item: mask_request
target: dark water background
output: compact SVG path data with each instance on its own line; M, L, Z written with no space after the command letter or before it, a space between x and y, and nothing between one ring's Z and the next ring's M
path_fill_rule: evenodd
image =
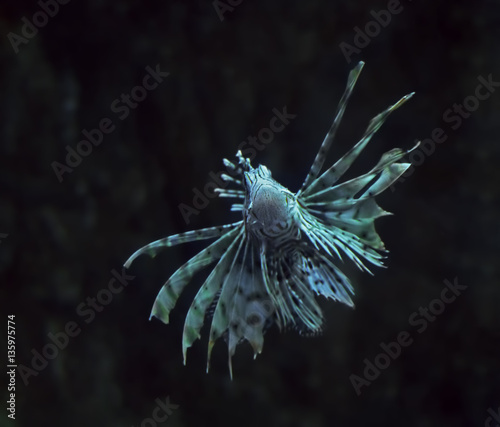
M499 426L490 417L500 407L499 158L500 91L494 86L475 93L481 77L500 82L500 9L498 1L403 1L385 28L372 24L370 42L346 59L339 44L354 45L355 26L364 29L375 13L389 6L386 1L243 1L219 18L212 1L70 1L59 9L35 35L16 45L9 32L22 36L23 16L30 20L42 7L35 2L1 2L0 7L0 183L0 234L1 313L16 315L16 362L30 369L37 351L53 358L30 373L16 375L16 424L22 426L342 426ZM168 326L147 319L154 299L164 281L203 245L195 244L171 248L154 259L140 258L129 272L136 277L99 312L89 309L86 300L100 294L130 254L144 244L170 234L239 220L227 200L213 200L186 224L178 208L181 203L193 206L193 187L202 191L211 173L223 170L222 157L233 158L239 144L269 125L274 108L297 115L253 161L267 165L281 184L297 191L331 122L349 72L360 59L366 62L330 156L329 165L358 139L371 118L405 94L415 90L416 96L390 117L353 168L351 177L373 166L383 152L395 147L410 148L416 139L430 138L437 127L447 138L402 182L379 197L379 204L396 215L378 220L377 227L390 253L387 269L378 269L373 276L345 266L356 288L355 311L334 302L323 303L326 319L323 335L304 339L292 331L280 334L274 327L266 335L263 353L254 361L248 345L239 346L233 361L235 380L228 379L226 346L221 339L214 349L211 374L205 374L206 336L189 351L187 368L182 365L181 338L183 321L191 299L205 276L199 275L179 301ZM115 128L60 183L51 165L64 162L68 146L73 148L106 117ZM401 331L407 331L412 343L358 394L350 381L382 352L381 343L394 342ZM142 84L148 66L170 74L127 114L113 112L113 102ZM455 281L464 288L452 303L437 303L447 280ZM163 423L153 419L158 400L167 399L178 406ZM52 354L49 333L59 337L70 324L76 331ZM466 99L471 112L460 122L448 110ZM428 306L442 312L429 322L417 311ZM16 425L4 415L0 425ZM2 402L8 399L7 386L2 387Z

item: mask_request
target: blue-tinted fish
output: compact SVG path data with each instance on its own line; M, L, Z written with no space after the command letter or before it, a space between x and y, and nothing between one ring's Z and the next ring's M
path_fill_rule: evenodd
M334 121L323 142L302 187L297 193L293 193L273 179L268 168L262 165L256 168L238 151L236 163L223 159L229 172L221 178L234 185L235 189L217 189L219 196L240 199L232 207L232 211L241 211L242 219L235 223L177 234L148 244L134 253L124 265L128 268L136 257L144 253L154 256L163 248L187 242L208 239L217 239L178 269L163 286L156 299L151 314L165 323L169 323L169 315L182 291L196 273L204 268L215 265L192 302L185 321L182 346L185 364L187 350L199 336L208 312L213 312L208 347L207 370L213 345L220 336L224 337L228 345L230 371L232 376L231 359L237 345L246 339L252 345L255 356L262 351L265 328L274 322L281 328L292 326L305 333L318 333L323 325L323 314L316 300L317 294L353 306L351 297L354 293L351 283L337 266L342 253L352 260L359 268L368 271L366 263L382 267L386 250L374 227L374 219L388 214L376 204L375 197L393 184L411 165L400 161L409 151L394 149L384 154L372 169L359 177L341 182L341 178L390 114L406 102L414 93L407 95L372 119L360 141L333 165L320 175L327 153L342 118L348 100L364 64L360 62L349 74L347 86L338 106Z

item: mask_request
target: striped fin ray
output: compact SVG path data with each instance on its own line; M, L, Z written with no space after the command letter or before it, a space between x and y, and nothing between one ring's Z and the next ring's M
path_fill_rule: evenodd
M217 188L213 191L218 194L219 197L224 198L240 198L244 199L245 198L245 194L243 190L239 190L225 189Z
M382 192L387 188L395 181L410 167L411 163L395 163L415 148L408 151L404 151L399 149L394 149L384 154L375 167L367 173L339 184L332 187L326 188L311 195L303 197L307 206L326 205L334 209L336 203L348 200L354 200L359 201L368 198L374 197ZM366 191L360 194L366 187Z
M223 181L228 182L230 182L240 186L242 186L242 182L239 180L229 175L223 173L220 177Z
M267 295L259 267L255 261L255 250L247 240L241 261L233 270L231 279L227 281L222 291L214 313L210 335L209 349L207 365L208 372L211 352L216 340L221 336L225 335L228 346L228 363L231 377L232 379L232 357L238 344L246 339L252 346L254 353L254 359L262 350L264 329L272 316L274 311L272 303Z
M359 200L354 199L349 203L343 202L335 203L331 210L327 209L334 203L312 204L306 204L308 211L326 223L337 218L341 217L342 221L348 223L354 223L360 220L369 219L374 219L386 215L390 215L390 213L379 207L374 198L365 198L367 199ZM312 207L316 205L316 209Z
M305 212L301 212L304 217L309 237L313 240L323 238L325 242L331 239L339 247L363 270L370 271L356 254L360 255L376 266L383 266L381 251L385 251L384 245L375 229L374 220L379 217L388 214L376 204L374 198L395 182L406 170L411 165L407 163L395 163L408 153L399 149L394 149L384 154L375 167L369 172L361 176L306 197L304 203L306 207ZM319 220L319 224L315 225L313 220L307 215L310 214Z
M385 251L385 246L375 230L374 220L378 217L391 214L378 207L374 199L366 199L343 211L311 211L315 216L319 218L322 223L329 227L333 226L338 229L339 235L342 231L359 237L363 243L378 251Z
M289 306L286 301L286 296L280 288L279 285L278 275L279 271L278 268L279 266L278 261L281 257L275 253L273 257L269 257L265 246L263 246L260 251L260 266L262 274L262 277L266 292L273 304L276 310L276 322L279 328L282 329L289 323L293 323L294 317L293 313L290 311Z
M228 312L231 308L232 301L231 300L234 296L236 287L244 280L243 274L248 248L248 240L245 238L241 240L237 255L233 261L231 268L224 282L214 311L209 335L209 339L207 361L207 373L209 370L209 364L212 350L216 340L228 329L229 323L229 317ZM239 256L240 251L243 243L244 243L244 249L241 258Z
M246 259L248 252L248 241L245 241L245 247L241 260L236 261L234 266L230 271L231 280L228 280L228 284L222 288L217 304L214 311L209 337L207 361L207 372L209 371L211 355L211 353L217 339L228 329L230 316L227 312L230 310L234 312L236 304L230 309L233 300L242 282L247 283L247 278L245 275L244 268L246 264ZM240 311L240 305L235 311Z
M361 140L333 165L328 169L308 188L304 192L303 197L307 197L330 187L347 171L377 131L392 112L401 106L415 94L412 92L404 97L371 120Z
M301 267L308 279L310 288L319 295L341 302L351 307L355 306L349 294L354 295L354 289L346 276L326 257L318 253L311 254L313 255L308 254L303 258Z
M207 310L212 303L230 275L232 269L238 256L244 236L244 229L242 226L238 231L237 235L222 256L196 295L188 311L185 322L183 334L183 343L182 341L184 364L186 364L186 352L196 339L200 338L200 331L203 325Z
M323 226L318 220L315 216L310 214L307 209L299 209L298 213L300 216L301 225L301 229L311 242L318 251L321 251L320 246L328 255L333 256L332 252L336 254L339 259L342 259L341 256L336 247L330 239L326 239L322 238Z
M225 225L190 231L170 236L153 242L139 249L131 255L124 265L125 268L129 268L133 261L140 255L145 253L153 257L162 249L167 247L171 247L176 245L193 241L203 240L213 238L220 237L239 226L244 222L242 220L234 223Z
M361 238L354 234L340 229L329 231L325 234L336 238L336 243L359 268L366 271L372 275L371 271L365 266L363 262L358 256L358 254L374 265L381 267L385 267L381 260L385 257L366 243Z
M230 210L234 212L237 211L242 211L244 209L244 205L242 204L234 204L232 205Z
M197 272L221 258L224 253L230 245L235 236L241 231L238 229L234 229L223 236L201 251L178 269L175 272L162 287L155 300L150 317L156 317L166 324L169 322L169 314L175 305L180 295L186 286Z
M326 253L331 256L333 251L341 258L337 248L341 249L359 268L371 273L359 256L363 257L373 264L379 266L384 266L380 260L384 257L359 237L340 228L334 229L327 227L317 218L306 210L301 209L302 226L302 230L317 249L319 243Z
M355 85L365 63L361 61L357 65L349 74L346 88L338 105L335 118L322 144L307 176L301 188L297 194L298 197L311 185L318 176L322 168L326 158L326 155L332 143L343 116L346 107Z
M237 344L243 338L249 341L254 351L254 359L262 350L264 338L263 337L264 329L272 318L275 310L271 300L266 292L261 270L256 257L256 250L253 246L249 245L250 253L249 268L243 271L242 281L237 285L240 292L240 300L236 301L231 311L230 322L240 316L239 311L243 312L243 316L245 325L242 331L243 337L238 336L235 331L229 330L228 343L228 348L229 356L233 356Z
M278 270L280 278L280 288L289 311L293 314L293 320L287 324L294 324L300 330L307 330L313 333L320 332L323 321L322 313L320 308L309 285L309 281L306 274L302 268L300 260L303 256L296 251L293 255L296 258L292 264L281 259L278 265ZM275 307L278 311L283 307Z

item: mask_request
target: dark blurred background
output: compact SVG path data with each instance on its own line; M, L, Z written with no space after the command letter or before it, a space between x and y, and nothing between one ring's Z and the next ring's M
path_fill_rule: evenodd
M370 426L467 426L500 425L492 416L500 407L499 169L499 131L500 91L493 85L475 95L480 78L500 83L500 9L498 1L283 1L192 1L69 1L65 3L3 1L0 6L0 183L0 260L2 316L16 315L16 362L27 369L16 374L16 422L2 415L0 425L41 426ZM153 301L165 280L204 244L189 244L166 250L154 259L140 257L128 272L135 277L120 293L106 291L113 275L135 249L158 238L188 230L237 221L240 215L229 211L231 201L214 199L186 224L178 205L193 206L193 187L202 191L212 172L223 171L222 158L233 159L239 144L269 125L274 108L297 115L252 162L266 164L279 182L295 192L300 186L332 120L348 74L360 59L366 62L327 164L331 164L358 140L372 117L411 91L417 95L391 116L353 167L350 177L372 168L383 152L395 147L408 149L440 127L447 138L404 179L377 199L382 206L396 215L377 220L377 228L390 253L387 269L374 269L374 277L344 265L356 288L355 311L329 300L322 303L326 318L323 335L309 338L271 328L265 336L264 352L254 361L248 344L239 346L233 361L235 380L228 378L226 344L220 339L213 352L211 373L205 374L207 334L189 350L187 367L182 364L181 337L185 313L204 277L201 273L181 297L168 325L148 318ZM358 394L351 382L382 352L381 344L395 341L402 330L409 333L413 342ZM79 165L57 177L53 162L64 164L70 151L106 118L114 127ZM468 287L419 333L411 314L438 302L447 279ZM149 69L170 73L153 90L138 89ZM158 401L179 405L163 423L153 419ZM368 24L379 11L394 8L387 25ZM121 96L132 93L144 99L126 113ZM458 113L447 111L467 99L470 112L458 123ZM88 299L98 296L108 304L89 311ZM355 26L374 35L362 42ZM53 358L45 362L32 360L37 353ZM2 389L3 402L10 399L6 384ZM62 337L69 324L75 337ZM49 336L59 337L59 350ZM347 44L357 50L346 55Z

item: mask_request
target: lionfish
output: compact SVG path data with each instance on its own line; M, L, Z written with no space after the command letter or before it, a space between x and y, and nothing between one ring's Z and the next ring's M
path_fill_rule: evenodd
M371 273L364 261L383 268L383 260L387 252L374 227L374 219L390 214L379 207L374 198L390 186L410 167L410 163L399 162L410 150L393 149L385 153L374 167L365 174L343 182L338 182L389 115L415 94L410 93L372 119L360 141L332 166L320 175L328 149L331 145L347 104L364 63L360 62L349 74L346 88L338 105L335 118L300 190L294 194L272 178L270 170L263 164L254 169L238 150L236 163L223 159L229 174L223 174L220 178L237 189L215 189L219 196L239 199L240 203L233 204L231 211L242 211L242 219L235 223L196 230L167 237L153 242L136 251L124 264L127 269L139 255L146 253L154 257L161 249L188 242L209 239L217 239L175 271L161 289L154 303L150 318L154 316L168 325L170 313L182 291L198 271L215 263L214 267L197 293L188 311L184 325L182 345L185 365L187 349L198 339L206 317L212 316L208 347L207 368L208 373L212 349L217 339L223 335L227 343L229 371L232 379L231 359L238 344L247 339L253 349L255 358L262 350L265 330L275 321L279 328L294 327L302 333L313 334L320 332L323 322L323 314L314 296L320 295L353 307L351 296L355 294L349 280L336 265L342 252L361 269Z

